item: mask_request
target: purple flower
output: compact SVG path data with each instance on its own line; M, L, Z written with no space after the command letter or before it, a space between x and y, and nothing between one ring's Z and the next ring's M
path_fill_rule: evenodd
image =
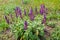
M24 24L24 30L26 30L28 25L27 21L25 21Z
M17 17L18 17L20 8L18 7L17 6L15 10L16 16Z
M43 4L42 3L40 9L40 13L42 16L44 12L45 14L46 9L45 11L45 5Z
M7 16L5 16L3 17L7 20L8 19Z
M33 21L34 20L34 16L32 8L31 7L29 14L30 20Z
M7 16L4 16L5 19L8 24L9 24L9 18L8 20Z
M31 6L29 13L29 14L33 14L33 10Z
M18 7L17 6L15 10L16 16L17 18L20 14L20 18L22 18L22 16L21 9Z
M23 19L22 13L20 8L19 12L20 18Z
M45 24L46 22L46 15L44 15L44 17L42 21L42 24Z
M45 5L43 4L41 4L41 8L45 8Z
M46 15L44 15L44 19L46 20Z
M26 15L26 10L24 8L24 15Z
M34 15L29 15L31 21L35 20L34 19Z

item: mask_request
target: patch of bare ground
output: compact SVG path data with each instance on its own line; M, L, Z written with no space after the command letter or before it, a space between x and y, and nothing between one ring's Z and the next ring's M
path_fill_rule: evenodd
M10 29L7 29L3 31L0 33L0 40L15 40L15 38L13 34Z
M51 27L50 26L45 25L44 32L45 32L45 37L47 39L47 38L50 38L52 32L54 31L54 28ZM57 20L52 20L48 22L56 22L56 25L60 26L60 21ZM57 26L56 27L57 27Z
M45 34L45 38L46 37L50 36L50 34L53 28L52 28L48 26L46 26L44 30Z

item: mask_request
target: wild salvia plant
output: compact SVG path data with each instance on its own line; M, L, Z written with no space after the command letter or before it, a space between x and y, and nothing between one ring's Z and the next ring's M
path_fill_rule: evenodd
M44 15L44 17L42 21L42 24L45 24L46 22L46 15Z
M43 21L42 21L42 16L41 15L39 15L35 17L35 15L34 16L33 9L31 7L29 11L28 17L29 16L30 20L28 18L27 16L25 16L27 18L27 20L26 19L21 20L23 17L22 17L22 12L21 12L21 9L18 7L15 8L15 13L16 13L16 16L18 19L17 19L17 22L15 22L11 25L12 26L11 29L16 38L16 40L43 40L44 37L44 25L43 25L46 22L46 15L44 15ZM7 16L5 16L5 19L6 19L7 23L9 24L10 22L9 22L10 20L8 20ZM36 15L38 13L37 8L35 8ZM24 15L27 15L26 13L26 10L24 9ZM12 18L12 14L10 16ZM42 24L41 24L41 21L42 21ZM20 17L18 17L19 15ZM36 19L35 21L34 19ZM41 18L40 17L41 17ZM21 18L21 19L20 18ZM31 21L30 21L31 20Z
M19 14L21 19L23 19L22 13L20 8Z
M24 23L24 30L28 30L27 29L28 24L26 20Z
M16 16L17 18L19 15L20 8L18 7L17 6L15 10Z
M31 21L35 20L34 19L33 9L31 7L30 9L29 16Z
M20 8L18 7L16 7L15 12L16 13L16 17L20 16L21 20L22 18L22 13Z
M42 24L44 24L46 23L46 19L47 7L46 9L44 4L41 4L40 10L40 14L43 15L44 19L43 17Z
M45 5L43 4L41 4L40 10L40 14L43 15L45 12L46 14Z
M31 40L29 39L34 40L39 40L43 38L44 38L44 29L43 31L44 27L43 24L39 23L36 23L39 22L37 21L34 20L32 23L29 19L25 20L22 20L18 19L21 21L17 21L19 22L12 24L15 25L11 27L13 27L12 30L17 40ZM37 20L39 20L38 18ZM39 15L39 17L40 17L40 16ZM39 21L40 22L42 21Z

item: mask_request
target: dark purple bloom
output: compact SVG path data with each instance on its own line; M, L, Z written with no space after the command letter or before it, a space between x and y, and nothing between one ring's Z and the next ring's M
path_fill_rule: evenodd
M44 17L42 21L42 24L45 24L46 22L46 15L44 15Z
M17 6L15 10L16 16L17 18L20 14L20 18L22 18L22 16L21 9L18 7Z
M43 4L41 4L41 8L45 8L45 5Z
M35 20L34 19L34 15L29 15L31 21Z
M8 19L7 16L5 16L3 17L7 20Z
M16 16L17 17L18 17L20 8L18 7L17 6L15 10Z
M22 15L21 8L19 11L20 18L22 19L23 18Z
M5 19L8 24L9 24L9 18L8 20L7 16L4 16Z
M8 18L6 21L8 24L10 23Z
M43 4L41 4L40 10L40 14L44 15L42 14L45 13L46 9L45 11L45 5Z
M46 20L46 15L44 15L44 19Z
M29 14L33 14L33 10L31 6L29 13Z
M31 21L34 20L34 16L32 8L31 7L29 14L30 19Z
M20 13L21 15L20 11L21 12L20 8L18 7L16 7L15 11L17 18Z
M24 8L24 15L26 15L26 10Z
M28 25L27 21L25 21L24 24L24 30L26 30Z

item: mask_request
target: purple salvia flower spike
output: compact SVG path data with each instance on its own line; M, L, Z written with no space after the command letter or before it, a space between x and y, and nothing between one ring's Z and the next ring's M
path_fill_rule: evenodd
M31 21L35 20L34 19L34 15L31 15L30 18Z
M21 16L22 14L21 9L20 8L19 13Z
M21 9L19 11L20 18L23 19Z
M5 16L4 17L7 21L7 16Z
M8 18L6 21L8 24L10 23Z
M24 24L24 30L26 30L28 25L27 21L25 21Z
M45 5L43 4L41 4L41 8L45 8Z
M20 15L21 20L22 18L22 16L21 9L18 7L17 6L15 10L16 16L17 17Z
M20 11L19 7L16 7L15 12L16 13L16 17L18 17L19 13L19 9Z
M40 14L44 15L42 14L45 13L46 9L45 11L45 5L43 4L41 4L40 10Z
M42 24L45 24L46 22L46 15L44 15L44 17L42 21Z
M23 19L22 13L20 11L20 18Z
M7 16L4 16L7 23L9 24L9 18L8 20Z
M44 15L44 19L46 20L46 15Z
M42 16L44 12L42 12L44 11L40 9L40 13Z
M30 20L33 21L34 19L34 17L32 8L31 7L29 14Z
M29 14L33 14L33 10L31 6Z

